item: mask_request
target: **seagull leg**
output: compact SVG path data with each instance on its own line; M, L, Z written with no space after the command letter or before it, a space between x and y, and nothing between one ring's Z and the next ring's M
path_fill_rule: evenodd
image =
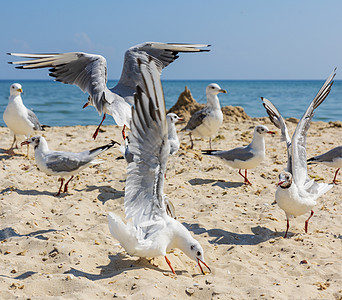
M193 145L194 147L192 136L190 131L189 135L190 139L190 149L193 149Z
M287 238L287 234L289 229L289 220L287 217L287 227L286 232L284 236L284 238Z
M247 186L248 183L248 185L252 185L248 179L247 178L247 169L245 169L245 176L241 173L241 169L239 169L239 174L244 178L244 182Z
M174 270L171 265L171 264L168 258L167 257L166 255L165 257L166 261L168 264L173 274L176 274Z
M333 181L334 184L337 185L336 178L338 173L340 169L341 168L338 168L335 173L335 175Z
M126 138L125 130L126 126L125 123L122 130L122 135L124 141Z
M64 177L63 179L62 177L57 180L62 182L61 183L59 190L55 195L57 197L60 195L64 181Z
M67 193L68 191L68 186L69 182L73 179L74 175L71 176L71 177L66 183L64 187L64 191L62 192Z
M308 227L308 223L311 217L313 216L314 212L315 211L311 210L311 213L309 217L305 222L305 233L307 233Z
M99 124L92 137L93 137L94 141L95 140L99 132L99 130L106 117L106 113L104 113L101 123Z
M9 149L5 151L5 153L11 155L15 155L15 153L13 149L14 149L14 145L16 142L16 137L14 134L14 139L12 144L10 148Z

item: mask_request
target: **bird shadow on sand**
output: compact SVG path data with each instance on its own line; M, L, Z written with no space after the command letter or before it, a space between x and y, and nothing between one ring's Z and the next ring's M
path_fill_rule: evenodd
M167 272L171 270L167 269L161 269L153 265L145 258L132 258L120 253L114 255L109 255L108 257L110 261L107 265L98 266L97 268L100 269L100 273L96 274L88 273L71 267L70 270L65 271L64 274L71 274L78 277L84 277L92 281L101 280L114 277L126 271L137 269L147 268L155 270L161 272ZM181 275L182 271L176 272L176 273Z
M207 233L213 239L209 239L209 243L214 244L239 245L256 245L282 235L283 233L273 231L267 228L259 226L254 227L250 228L253 234L244 234L236 233L228 231L221 229L216 229L216 228L208 230L202 227L198 224L194 224L182 223L187 229L195 234L199 235L200 234Z
M40 195L51 196L55 196L56 193L54 191L54 193L46 191L40 191L33 189L27 190L15 189L14 192L21 195L33 195L37 196ZM0 192L0 193L1 194L3 191Z
M18 153L13 154L15 155L11 155L5 152L8 150L4 149L1 149L0 147L0 160L7 160L13 157L24 157L24 154Z
M3 229L0 229L0 241L1 241L14 237L33 237L42 240L48 240L48 237L44 237L46 236L42 235L50 232L54 232L58 230L54 229L42 230L35 231L27 234L19 234L11 227L7 227Z
M0 274L0 277L10 278L12 279L19 280L23 280L33 275L39 273L37 272L31 271L27 271L15 277L7 276L9 275L4 275Z
M189 183L194 186L196 185L200 185L211 184L214 186L218 186L223 189L233 188L237 188L244 185L244 183L242 182L228 182L221 180L207 179L199 178L195 178L190 180L189 179Z
M87 192L98 190L99 194L98 193L97 199L104 204L109 200L115 200L124 197L124 191L119 191L115 189L110 186L98 186L92 185L94 186L86 186L88 187L84 190ZM82 191L80 190L74 189L77 191Z

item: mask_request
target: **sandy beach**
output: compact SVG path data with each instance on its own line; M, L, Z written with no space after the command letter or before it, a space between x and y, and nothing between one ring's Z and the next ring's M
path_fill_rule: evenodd
M11 157L2 152L8 149L13 139L7 127L0 128L0 225L0 299L7 299L255 299L342 299L342 275L341 214L342 184L336 185L320 199L314 210L316 214L310 219L308 234L304 233L304 223L309 214L290 220L289 238L283 238L286 227L285 213L273 201L279 172L285 167L287 158L285 144L279 141L280 133L267 118L256 119L227 116L213 144L214 149L226 149L249 144L254 126L262 123L278 134L266 136L266 159L255 169L250 171L248 176L253 186L245 186L237 170L229 167L214 157L203 156L200 150L208 148L208 140L196 139L193 151L189 149L189 135L180 131L181 148L177 154L169 159L165 192L175 205L178 220L184 224L203 247L206 261L213 272L202 276L197 264L177 249L168 255L177 275L172 274L163 257L148 260L129 256L110 234L107 223L107 212L114 212L124 218L124 193L126 173L126 163L117 146L100 155L103 163L83 170L71 183L69 193L55 198L59 186L58 177L49 176L37 170L32 147L28 158L18 155ZM121 142L121 129L116 126L104 126L95 142L90 138L96 126L50 127L43 133L51 149L69 151L92 149L113 139ZM341 122L313 122L308 133L307 144L308 157L320 154L341 144ZM309 165L308 174L317 181L330 183L336 170L323 165ZM291 136L296 124L296 120L291 120L287 123ZM337 178L341 183L342 177L341 172ZM178 130L185 125L178 124Z

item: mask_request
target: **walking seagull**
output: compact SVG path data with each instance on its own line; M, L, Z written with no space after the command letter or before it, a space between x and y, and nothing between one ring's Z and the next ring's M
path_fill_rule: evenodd
M8 127L14 135L14 139L10 149L6 150L6 153L13 155L16 153L12 150L18 148L17 143L17 135L24 135L26 139L34 133L34 130L44 130L44 127L48 126L41 125L36 115L30 110L26 108L22 101L21 94L23 91L22 87L19 83L15 83L10 86L10 95L8 104L3 114L4 121ZM28 155L28 148L27 150L27 157Z
M323 154L308 159L309 164L316 163L321 163L330 167L338 168L337 169L335 173L334 178L332 182L337 185L336 179L338 172L342 166L342 146L338 146Z
M133 95L137 85L142 86L142 78L139 67L136 62L138 57L144 63L148 62L148 57L152 57L156 65L155 71L156 75L160 75L163 69L179 57L177 54L181 52L196 52L211 51L207 49L199 49L211 46L204 44L184 44L152 42L146 42L134 46L128 49L125 54L121 77L117 85L110 89L106 87L107 79L107 63L105 58L100 55L91 54L80 52L76 52L52 54L39 54L7 53L10 55L32 59L30 60L11 62L11 64L20 65L16 68L25 69L50 68L50 76L63 83L76 85L84 92L89 93L88 101L83 107L90 105L94 106L99 115L104 114L101 122L93 135L94 140L107 114L111 114L117 125L123 127L122 134L125 139L125 127L130 127L131 113L130 107L133 103Z
M209 145L211 150L211 138L216 134L220 127L223 121L223 116L218 96L216 96L220 93L227 93L227 90L221 89L219 85L215 83L207 85L206 91L207 103L205 107L201 110L194 113L191 117L187 124L181 131L190 131L190 148L193 149L193 145L192 134L201 136L202 137L209 137Z
M109 229L111 233L120 243L130 255L135 255L141 257L147 257L164 256L171 270L175 274L174 270L166 254L173 248L179 248L189 257L197 262L203 274L202 263L210 270L204 260L202 248L198 241L194 239L184 225L166 214L166 198L163 192L165 171L170 149L168 138L168 131L166 117L164 97L159 75L156 71L157 65L151 57L148 62L137 59L139 70L142 75L142 86L138 85L134 97L134 109L132 109L132 117L130 141L129 147L134 157L133 161L128 164L124 203L127 220L131 219L126 225L120 217L113 213L108 214Z
M319 183L309 179L307 172L306 141L307 134L315 109L323 102L330 92L336 72L336 68L323 85L309 106L297 125L291 141L289 137L285 121L276 108L270 101L262 97L263 104L273 124L281 130L282 135L281 140L286 142L288 158L287 166L284 172L280 173L278 187L276 191L275 198L277 203L285 212L287 220L287 225L286 232L284 237L287 237L289 226L289 218L299 216L311 211L309 218L305 222L305 232L307 233L309 220L314 214L313 208L317 199L332 188L332 185L324 183Z
M273 134L275 133L271 131L265 126L263 125L257 125L254 129L253 139L251 143L244 147L240 147L232 149L227 151L213 150L208 150L202 151L203 154L215 156L220 158L230 166L239 169L239 173L244 179L244 183L251 185L251 184L247 177L247 169L251 169L256 167L264 160L265 156L265 144L264 137L266 133ZM241 169L245 169L245 175L241 174Z
M26 141L22 142L22 145L29 144L33 144L35 152L35 158L38 168L48 175L71 176L71 178L64 184L64 193L68 192L68 185L75 175L85 168L92 164L97 164L103 162L100 160L95 160L96 156L114 146L117 142L113 141L103 146L90 150L77 153L71 152L55 151L49 150L48 145L44 137L40 136L35 136ZM64 181L64 177L60 177L61 184L59 190L55 196L59 196L61 192Z

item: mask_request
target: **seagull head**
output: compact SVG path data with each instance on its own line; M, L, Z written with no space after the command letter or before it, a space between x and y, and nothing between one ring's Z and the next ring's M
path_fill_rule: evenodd
M263 135L267 133L271 134L275 134L275 132L269 130L266 126L262 125L257 125L254 130L254 133L257 134Z
M33 137L27 140L22 142L21 145L21 146L26 145L32 144L33 145L35 150L38 148L41 142L42 138L41 136L37 136Z
M212 83L208 85L206 89L206 93L208 96L208 94L212 95L216 95L220 93L227 93L227 91L223 89L221 89L221 88L218 84L214 83Z
M179 121L184 121L184 119L179 117L177 114L173 113L168 113L166 116L168 123L174 124Z
M17 83L15 83L11 85L10 90L10 95L13 96L17 96L21 94L23 92L21 84Z
M202 268L201 263L211 272L211 271L208 265L205 263L204 258L204 252L201 246L198 241L191 237L189 237L186 241L185 245L181 249L187 256L197 262L203 275L205 274Z
M292 183L292 174L288 172L283 172L279 174L279 181L277 185L284 189L286 189L290 187Z

